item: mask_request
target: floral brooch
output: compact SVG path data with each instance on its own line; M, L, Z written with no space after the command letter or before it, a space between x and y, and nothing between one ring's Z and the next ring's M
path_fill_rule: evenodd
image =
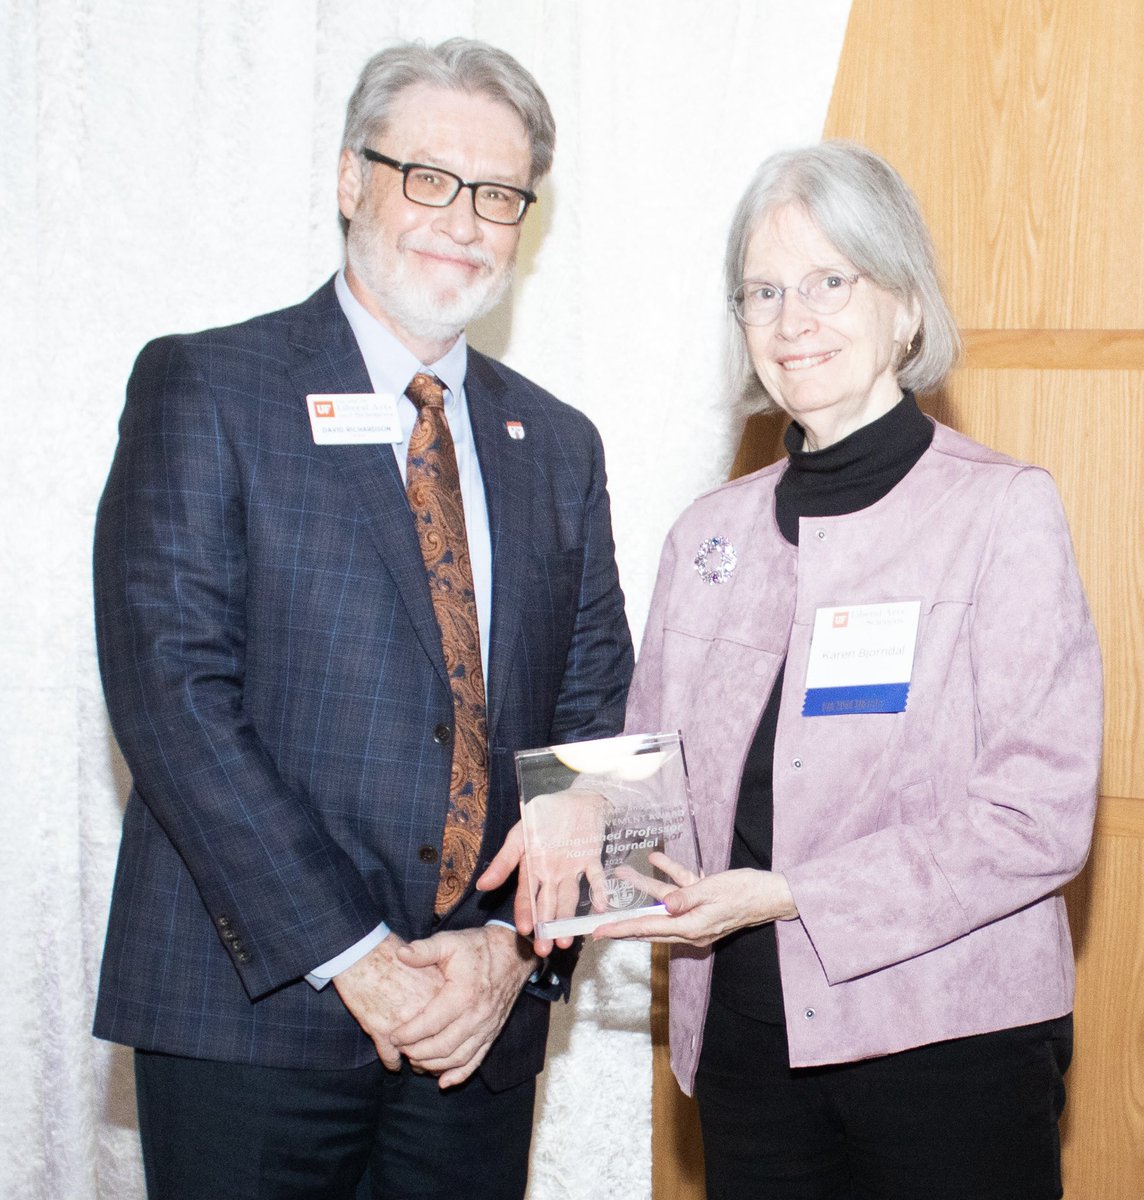
M701 543L693 564L701 579L708 585L716 585L725 583L730 579L737 562L737 552L731 543L723 536L715 536L706 539Z

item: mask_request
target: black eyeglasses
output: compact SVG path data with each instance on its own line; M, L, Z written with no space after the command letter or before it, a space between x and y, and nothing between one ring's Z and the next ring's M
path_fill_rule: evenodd
M471 190L474 212L480 218L500 225L515 225L520 223L529 207L537 198L534 192L495 182L484 181L468 182L452 173L432 165L417 163L403 163L368 148L363 148L360 153L370 161L388 166L402 173L404 196L412 202L434 208L448 208L463 187Z

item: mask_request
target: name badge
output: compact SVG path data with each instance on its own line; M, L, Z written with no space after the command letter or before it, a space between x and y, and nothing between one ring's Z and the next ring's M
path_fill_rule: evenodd
M309 394L306 399L313 438L315 445L399 443L403 440L397 409L397 397L391 394Z
M803 716L821 716L903 712L906 706L911 679L921 600L816 609L808 666Z

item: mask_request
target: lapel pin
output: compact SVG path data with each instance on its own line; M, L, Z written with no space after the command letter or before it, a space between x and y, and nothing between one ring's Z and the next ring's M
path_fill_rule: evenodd
M510 438L514 440L523 440L525 437L525 430L523 425L520 421L514 420L507 420L505 423L506 430Z
M708 585L718 585L728 582L737 564L737 553L734 547L725 537L718 535L706 539L701 543L693 564L701 579Z

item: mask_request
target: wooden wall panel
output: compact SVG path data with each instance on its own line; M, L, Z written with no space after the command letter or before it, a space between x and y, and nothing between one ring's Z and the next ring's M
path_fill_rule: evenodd
M1144 192L1144 157L1139 154L1144 97L1140 57L1144 41L1144 4L1133 0L854 0L827 124L827 133L859 139L894 162L919 195L946 269L954 311L964 328L1139 328L1144 314L1144 274L1135 268L1144 247L1137 201Z
M653 1106L652 1111L653 1145L652 1181L654 1200L704 1200L703 1155L697 1112L694 1101L681 1093L671 1072L668 1039L667 989L667 947L658 945L653 947L651 1030L653 1050Z
M854 0L825 134L856 138L887 156L916 190L931 228L953 307L966 335L967 358L943 394L923 401L934 415L982 442L1051 470L1062 493L1101 642L1106 672L1107 713L1100 805L1091 862L1066 892L1077 955L1076 1050L1063 1129L1065 1186L1068 1200L1137 1200L1144 1192L1144 465L1144 223L1138 203L1144 190L1144 83L1144 3L1125 0ZM693 1107L678 1094L667 1065L662 962L656 958L653 1016L655 1090L654 1193L656 1200L702 1200L701 1157ZM736 476L780 456L781 419L751 418L734 464Z
M1066 1195L1070 1200L1138 1200L1144 1189L1144 942L1141 937L1141 918L1144 913L1144 803L1102 797L1098 833L1087 870L1065 891L1078 961L1074 1062L1066 1078L1068 1097L1062 1128Z

